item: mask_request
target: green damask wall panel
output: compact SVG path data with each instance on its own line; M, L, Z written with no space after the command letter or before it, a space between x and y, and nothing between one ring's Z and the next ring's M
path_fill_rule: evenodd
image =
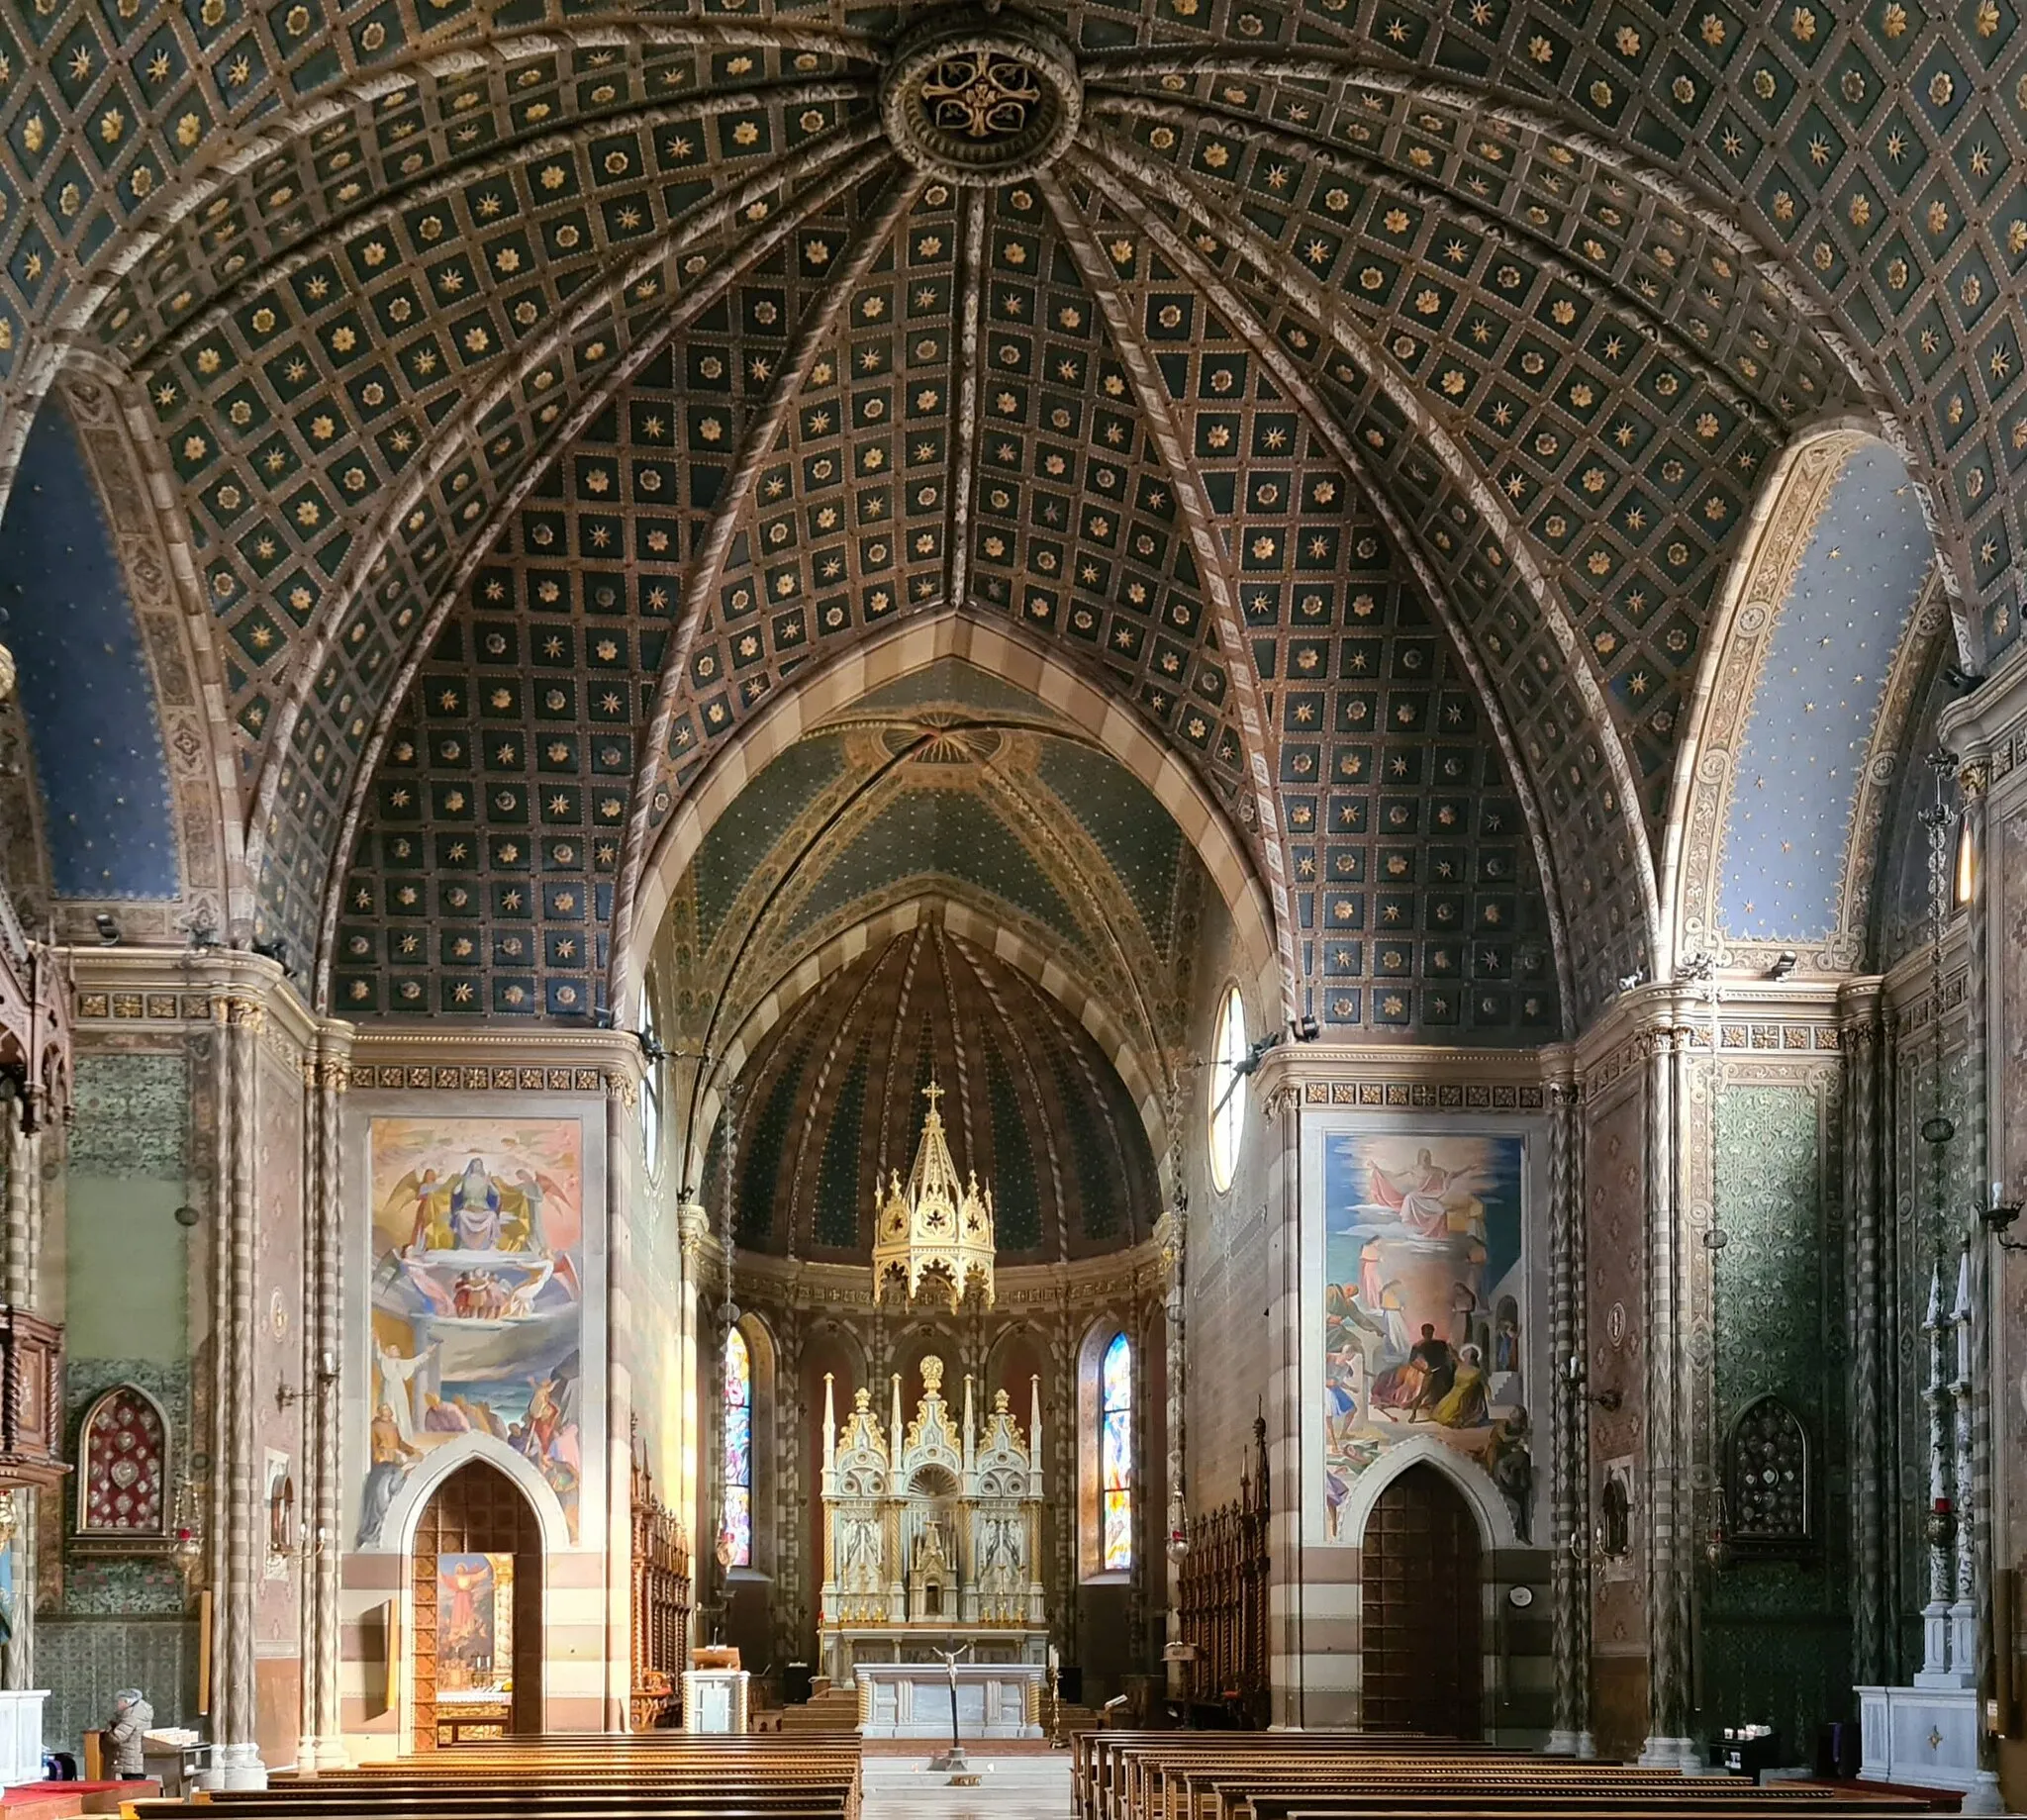
M179 1367L187 1357L185 1298L179 1295L136 1295L134 1285L185 1282L188 1246L208 1228L184 1229L173 1219L174 1209L192 1197L187 1180L191 1090L183 1055L80 1056L76 1070L75 1117L69 1134L64 1213L67 1260L65 1288L66 1353L73 1362L97 1358L145 1360Z
M1720 1447L1740 1412L1764 1394L1778 1395L1803 1422L1809 1439L1812 1545L1800 1560L1738 1560L1724 1573L1702 1570L1701 1707L1706 1729L1747 1721L1774 1723L1783 1734L1786 1761L1809 1762L1819 1724L1852 1715L1847 1582L1848 1434L1845 1401L1844 1234L1840 1208L1835 1102L1814 1085L1730 1086L1720 1097L1717 1114L1715 1211L1730 1241L1712 1267L1715 1425Z

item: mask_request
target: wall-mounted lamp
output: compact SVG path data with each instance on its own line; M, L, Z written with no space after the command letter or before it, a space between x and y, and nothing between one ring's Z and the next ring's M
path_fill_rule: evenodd
M1581 1401L1594 1406L1609 1414L1621 1409L1623 1401L1622 1392L1615 1388L1594 1393L1589 1392L1586 1387L1585 1365L1581 1355L1573 1353L1565 1360L1564 1377L1572 1391Z
M1295 1040L1299 1043L1307 1043L1317 1041L1320 1035L1318 1020L1311 1014L1305 1014L1292 1021L1291 1030Z
M634 1032L636 1039L647 1062L652 1065L658 1065L667 1060L668 1050L650 1030L643 1029Z
M1766 977L1772 980L1785 979L1795 970L1797 963L1797 953L1792 950L1783 950L1768 968Z
M1990 1186L1988 1202L1978 1211L1980 1223L2001 1248L2008 1251L2027 1252L2027 1240L2015 1239L2008 1236L2009 1229L2018 1219L2023 1209L2023 1203L2018 1201L2007 1202L2003 1197L2003 1184L1994 1181Z
M339 1376L335 1356L327 1349L319 1355L314 1388L317 1392L325 1392L336 1384ZM275 1395L277 1407L285 1411L304 1398L305 1392L284 1384L277 1384Z
M1631 971L1618 977L1617 990L1621 993L1629 992L1636 989L1646 983L1647 976L1644 968L1636 967Z

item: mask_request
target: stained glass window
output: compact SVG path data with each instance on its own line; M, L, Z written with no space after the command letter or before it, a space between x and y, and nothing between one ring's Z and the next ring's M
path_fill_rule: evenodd
M1130 1343L1122 1332L1111 1341L1104 1354L1101 1369L1102 1566L1106 1571L1130 1569L1133 1560L1132 1361Z
M1212 1184L1220 1193L1229 1188L1234 1174L1242 1136L1246 1095L1241 1067L1249 1055L1243 1006L1236 988L1228 989L1218 1015L1209 1079L1208 1147Z
M726 1567L750 1567L752 1563L752 1376L750 1352L744 1336L735 1328L727 1336L724 1355L724 1496L720 1556Z

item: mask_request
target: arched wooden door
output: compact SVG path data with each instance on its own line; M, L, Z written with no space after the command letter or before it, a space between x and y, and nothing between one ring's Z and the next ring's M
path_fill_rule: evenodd
M1362 1720L1365 1730L1479 1738L1483 1727L1482 1689L1481 1548L1475 1516L1452 1481L1435 1467L1416 1464L1386 1486L1367 1520L1362 1555Z
M541 1728L541 1541L537 1516L521 1490L504 1473L480 1461L470 1461L444 1480L420 1516L411 1558L414 1748L422 1751Z

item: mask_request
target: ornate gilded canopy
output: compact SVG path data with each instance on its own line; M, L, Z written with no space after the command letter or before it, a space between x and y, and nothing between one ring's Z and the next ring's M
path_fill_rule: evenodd
M945 1299L953 1309L974 1291L988 1307L994 1300L994 1228L991 1191L980 1189L975 1172L962 1182L946 1141L938 1103L945 1090L932 1082L922 1091L929 1103L917 1150L905 1187L896 1171L878 1208L873 1263L876 1291L897 1280L904 1284L909 1300Z

